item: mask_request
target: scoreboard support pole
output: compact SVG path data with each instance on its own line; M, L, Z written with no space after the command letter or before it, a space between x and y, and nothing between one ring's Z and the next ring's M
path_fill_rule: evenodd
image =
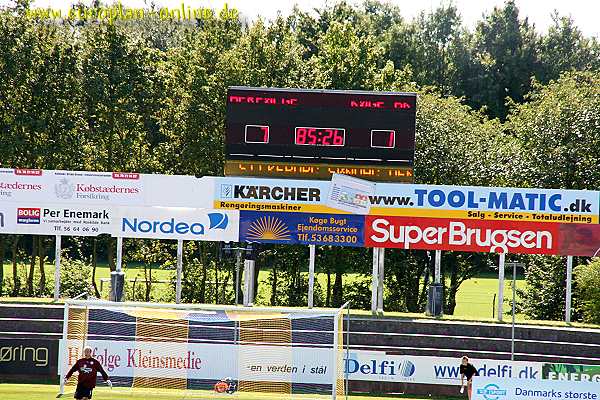
M314 280L315 268L316 248L314 244L309 246L309 272L308 295L308 308L313 308L314 294Z
M243 305L250 308L253 304L253 293L254 277L254 273L255 261L246 259L244 262L244 292Z
M571 314L572 292L572 276L573 260L573 256L567 256L567 269L566 290L566 294L565 317L565 322L571 322Z
M54 279L55 283L54 292L54 300L57 301L60 296L60 281L61 273L60 269L61 259L61 239L62 239L61 235L56 235L55 240L55 270Z
M373 248L372 280L372 301L371 310L373 314L382 313L383 311L383 300L384 278L384 248Z
M379 264L379 253L378 248L373 248L372 276L372 291L371 312L376 315L377 310L378 288L379 278L378 280Z
M123 301L124 294L125 288L125 275L122 269L122 257L123 237L117 237L116 257L116 261L115 270L111 272L111 287L110 300L112 301L119 302Z
M176 284L176 302L178 305L181 301L182 283L182 269L183 247L183 240L179 239L177 242L177 261Z
M441 283L441 250L435 250L435 254L434 273L434 283L439 284Z
M383 309L384 275L384 268L385 248L379 248L378 267L378 282L377 305L377 314L383 314Z
M498 294L497 311L498 321L503 321L503 313L504 291L505 265L505 253L501 253L499 256L499 285Z

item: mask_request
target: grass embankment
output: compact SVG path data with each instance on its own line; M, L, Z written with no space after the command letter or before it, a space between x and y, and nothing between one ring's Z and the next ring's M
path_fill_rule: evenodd
M112 390L102 386L100 386L94 390L93 397L94 400L121 400L125 399L154 400L184 400L210 399L219 400L223 399L246 400L274 400L285 399L288 398L280 394L260 395L243 394L237 393L235 395L219 394L214 392L200 391L189 392L175 391L145 390L139 389L133 390L116 388ZM54 385L0 384L0 399L5 400L43 400L56 399L58 391L58 386ZM352 395L348 397L353 400L387 400L399 398L405 399L422 400L438 399L439 400L451 400L460 399L456 397L425 397L402 395L393 395L380 397L372 395ZM67 391L61 398L67 399L72 398L73 393L71 388L71 392ZM294 399L303 400L313 399L313 396L295 396ZM324 396L316 398L327 399Z

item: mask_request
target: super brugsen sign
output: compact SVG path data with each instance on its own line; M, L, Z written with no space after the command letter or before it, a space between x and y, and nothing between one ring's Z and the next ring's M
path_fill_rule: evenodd
M508 221L406 217L367 216L365 227L365 246L370 247L379 247L413 249L444 250L482 252L571 255L592 256L600 254L600 225L590 224L540 223Z

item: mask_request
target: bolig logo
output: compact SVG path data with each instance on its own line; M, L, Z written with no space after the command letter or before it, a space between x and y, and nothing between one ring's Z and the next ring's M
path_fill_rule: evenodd
M18 216L21 217L40 217L40 209L38 208L18 208Z
M40 208L17 208L17 224L40 224L41 210Z

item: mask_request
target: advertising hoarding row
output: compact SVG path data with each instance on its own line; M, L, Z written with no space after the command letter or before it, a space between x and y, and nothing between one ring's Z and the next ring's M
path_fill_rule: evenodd
M600 228L598 224L600 193L594 191L469 187L376 183L374 189L360 192L355 185L336 185L332 182L270 179L228 178L205 178L201 179L214 181L214 208L240 210L240 240L286 244L305 244L458 251L593 256L600 253ZM365 216L349 213L347 203L363 209Z
M0 169L0 233L92 236L103 234L124 237L167 239L258 242L282 244L305 244L414 249L589 256L600 255L600 193L595 191L469 187L380 183L364 185L342 176L333 182L303 180L175 176L122 173Z
M112 341L94 340L85 342L92 347L95 356L111 376L128 377L179 377L183 373L191 379L219 380L226 376L249 381L281 381L317 384L327 384L331 382L331 349L315 347L287 347L263 345L259 346L209 343ZM460 358L399 355L389 354L382 351L351 350L344 358L345 371L350 381L390 382L447 385L460 385ZM586 375L546 374L542 373L556 368L556 364L535 362L484 359L472 359L481 379L517 379L537 385L559 381L599 383L592 374L586 380ZM59 368L68 369L81 355L82 342L77 340L61 341L61 354L65 355L60 361ZM596 370L598 366L567 365L561 368Z

